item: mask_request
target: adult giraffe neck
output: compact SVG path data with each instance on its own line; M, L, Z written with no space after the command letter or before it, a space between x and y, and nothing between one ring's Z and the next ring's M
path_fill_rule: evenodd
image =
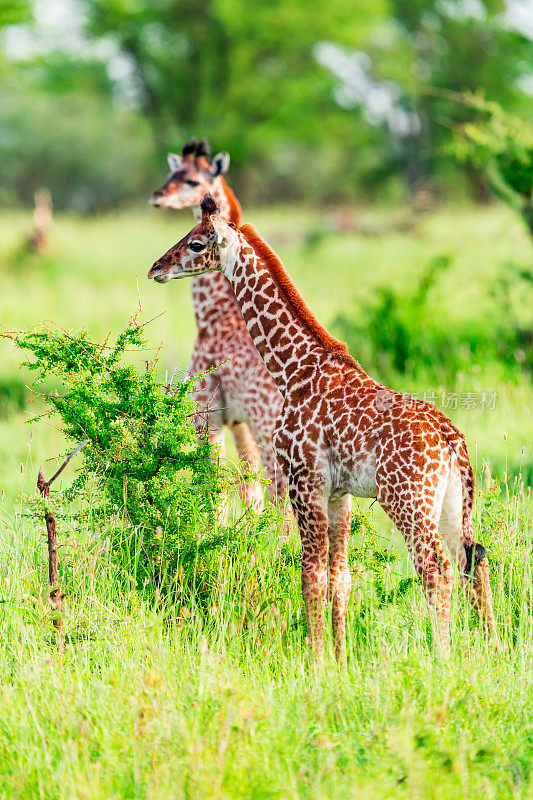
M321 326L305 303L278 257L258 235L252 226L244 225L237 232L237 245L227 264L227 274L252 339L274 381L282 394L286 394L299 380L298 373L304 374L315 369L318 363L334 358L366 376L359 364L350 356L345 345L334 338Z
M227 210L223 214L228 221L238 227L242 224L242 210L240 204L232 190L222 177L220 180L220 194L224 196L223 204Z
M237 227L241 226L242 218L242 210L240 204L231 188L228 185L223 178L218 178L211 188L210 192L220 209L220 213L222 217ZM200 221L202 214L200 206L193 207L193 214L196 220Z
M241 313L231 285L225 276L221 272L209 273L194 277L191 281L191 290L193 306L197 325L200 336L208 335L213 326L218 320L232 318L242 324ZM241 220L241 207L233 192L222 177L215 182L212 191L213 196L220 208L222 216L230 222L239 227ZM199 207L194 207L193 212L196 219L201 219L201 211Z

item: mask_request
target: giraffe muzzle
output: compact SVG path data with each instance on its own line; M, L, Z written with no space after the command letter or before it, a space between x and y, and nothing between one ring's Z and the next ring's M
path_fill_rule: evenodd
M171 276L168 271L168 270L161 266L157 260L150 269L147 274L148 279L152 279L159 283L165 283L171 280Z
M175 195L169 194L164 191L160 189L153 192L148 202L152 206L162 208L173 207L176 200Z

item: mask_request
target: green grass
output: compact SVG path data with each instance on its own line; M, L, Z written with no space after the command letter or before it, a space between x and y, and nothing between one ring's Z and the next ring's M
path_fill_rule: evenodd
M20 493L33 491L40 461L62 452L60 432L44 424L25 426L26 412L12 412L0 420L0 487L5 489L0 511L0 798L56 800L215 798L520 798L533 798L533 743L531 495L518 473L531 463L532 420L530 379L514 364L478 363L457 377L448 391L498 391L495 410L461 409L449 413L466 433L484 492L478 498L474 530L491 552L493 591L503 651L495 653L456 586L452 614L452 658L445 664L432 654L429 622L418 583L396 592L402 577L413 575L400 538L374 506L378 539L367 529L352 541L353 586L348 619L349 674L339 675L328 644L324 673L314 678L307 665L297 537L276 558L277 526L267 518L249 518L213 536L212 549L186 566L175 604L157 604L135 592L110 559L105 530L60 522L61 558L65 588L66 655L59 657L51 630L43 525L29 516ZM43 258L14 256L28 222L20 213L5 217L0 245L0 322L19 328L47 318L66 328L86 326L96 338L118 332L138 306L137 275L144 318L157 317L147 331L156 348L162 341L162 368L185 367L195 337L187 283L154 286L144 279L150 263L189 228L188 214L171 216L147 209L87 220L57 219L50 253ZM398 290L414 284L430 257L451 252L454 264L430 299L448 325L491 324L491 287L510 262L531 265L530 243L511 214L497 206L488 210L445 209L421 218L415 231L378 237L332 233L308 249L304 239L325 221L316 211L276 209L246 214L282 256L311 307L324 324L370 300L376 287L386 284ZM0 342L0 382L17 378L19 356L7 342ZM484 463L500 476L507 464L511 476L502 494L490 488ZM436 392L416 373L402 377L398 388ZM398 555L391 563L372 556L377 541Z
M276 560L274 527L250 523L233 531L227 546L215 548L182 582L176 605L156 607L125 586L109 561L101 532L70 532L61 554L65 569L67 646L64 658L55 651L46 599L42 536L20 517L9 519L0 554L3 566L3 619L0 656L0 797L11 798L204 798L319 798L335 796L389 798L531 797L533 752L531 646L533 619L531 604L532 565L520 498L490 505L500 524L492 542L501 560L493 575L496 613L503 646L499 655L485 639L459 588L454 595L452 621L453 653L447 664L432 655L428 621L417 583L399 598L380 604L374 585L377 573L387 586L398 586L396 573L410 570L402 557L390 571L362 569L354 549L351 560L355 578L349 613L349 669L341 676L332 658L330 640L323 675L315 678L307 667L299 583L299 548L295 537Z

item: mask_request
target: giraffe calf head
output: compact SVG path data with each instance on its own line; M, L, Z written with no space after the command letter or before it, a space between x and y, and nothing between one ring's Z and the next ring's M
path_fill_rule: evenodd
M198 144L194 138L183 146L182 156L170 153L167 157L170 172L164 185L153 193L149 201L151 205L180 209L200 205L202 198L211 191L216 180L220 179L229 169L230 158L227 152L218 153L209 163L210 151L207 141L203 138Z
M236 233L234 227L220 216L219 209L215 201L209 194L201 200L202 219L191 231L154 263L148 273L148 278L164 284L172 279L190 277L212 271L222 270L227 249L231 239L236 238Z

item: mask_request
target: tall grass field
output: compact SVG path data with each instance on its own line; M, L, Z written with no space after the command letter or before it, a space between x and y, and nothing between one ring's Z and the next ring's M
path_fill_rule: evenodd
M244 213L279 254L318 319L343 340L373 378L437 403L466 434L477 479L474 537L488 548L500 651L486 636L456 580L451 615L452 655L446 662L434 654L425 602L402 540L375 503L355 500L350 553L353 586L347 618L348 673L338 670L328 638L324 668L317 675L308 664L305 618L300 586L300 543L296 532L279 548L280 521L270 505L261 515L242 512L235 489L229 525L202 530L182 555L170 594L150 593L136 578L141 549L120 563L109 540L122 522L93 515L90 495L83 508L58 518L66 653L59 654L49 605L45 522L33 511L39 465L51 476L67 448L58 418L27 423L44 408L33 374L20 368L21 354L8 339L0 340L0 792L1 800L175 800L179 798L397 798L440 798L533 798L533 584L531 487L533 483L532 254L527 236L510 212L497 205L484 209L448 207L416 216L403 207L325 213L301 208L262 209ZM158 354L161 376L185 369L196 336L188 283L180 280L161 287L145 280L150 264L191 228L191 216L140 208L95 218L57 217L45 254L27 254L22 245L31 223L24 213L2 214L0 320L4 329L26 329L43 320L64 331L86 328L97 341L116 336L138 312L151 346L130 356L139 369ZM67 487L77 472L74 460L53 488ZM230 445L227 469L239 471Z

